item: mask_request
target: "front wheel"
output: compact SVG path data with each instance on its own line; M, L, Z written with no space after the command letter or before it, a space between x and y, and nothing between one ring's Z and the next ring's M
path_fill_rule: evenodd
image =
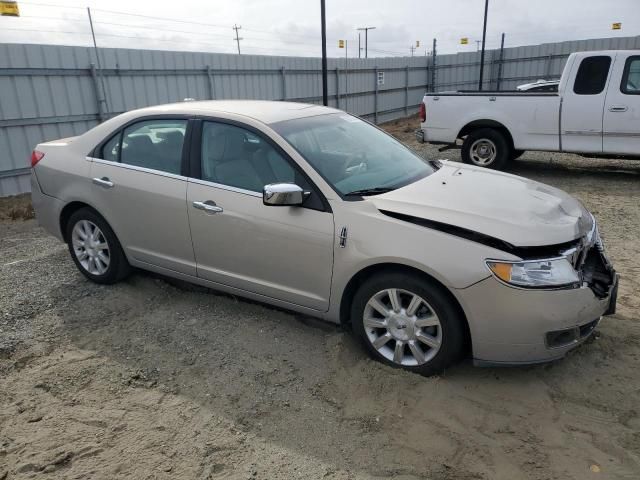
M508 142L503 134L498 130L491 128L483 128L473 131L467 135L463 142L461 153L463 162L472 164L481 167L501 170L506 166L511 156L511 149Z
M390 272L371 278L360 287L353 299L351 311L351 319L355 333L360 337L372 357L386 364L428 376L440 373L458 359L463 349L463 321L460 314L446 294L438 285L418 276Z

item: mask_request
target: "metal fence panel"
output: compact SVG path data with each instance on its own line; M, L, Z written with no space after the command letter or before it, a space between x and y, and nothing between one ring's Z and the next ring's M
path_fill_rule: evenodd
M99 48L100 63L93 48L43 45L3 44L0 48L0 197L28 191L28 161L31 149L39 142L80 134L97 124L101 120L125 111L150 105L182 101L186 98L205 99L245 99L290 100L321 104L321 63L319 58L217 54L213 53ZM431 57L376 58L362 59L331 58L328 62L329 104L376 122L388 121L416 112L425 90L477 89L480 55L478 51L437 56L434 85L430 85L433 72ZM504 49L501 70L501 89L508 89L541 78L559 78L568 55L575 51L607 49L640 49L640 36L631 37L574 41ZM495 88L497 84L499 50L487 51L484 88ZM384 72L384 84L377 85L377 72Z

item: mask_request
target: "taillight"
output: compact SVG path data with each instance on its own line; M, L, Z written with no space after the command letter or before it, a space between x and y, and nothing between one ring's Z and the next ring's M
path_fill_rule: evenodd
M31 167L35 167L35 165L46 155L42 152L37 150L33 150L31 156Z
M421 122L425 122L426 120L426 106L424 102L421 102L419 109L420 118Z

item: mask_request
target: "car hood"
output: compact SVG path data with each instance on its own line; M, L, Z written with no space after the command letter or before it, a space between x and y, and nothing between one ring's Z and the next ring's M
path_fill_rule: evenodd
M517 176L443 160L442 167L433 174L409 185L381 195L366 197L381 211L435 222L465 229L504 241L516 247L547 246L568 242L584 236L592 227L592 217L579 201L559 189Z

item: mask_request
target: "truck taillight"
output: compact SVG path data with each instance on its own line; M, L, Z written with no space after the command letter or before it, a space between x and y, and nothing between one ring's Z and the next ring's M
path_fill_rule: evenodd
M424 102L421 102L419 109L420 118L421 122L425 122L426 120L426 106Z
M46 155L42 152L37 150L33 150L31 156L31 167L35 167L35 165Z

